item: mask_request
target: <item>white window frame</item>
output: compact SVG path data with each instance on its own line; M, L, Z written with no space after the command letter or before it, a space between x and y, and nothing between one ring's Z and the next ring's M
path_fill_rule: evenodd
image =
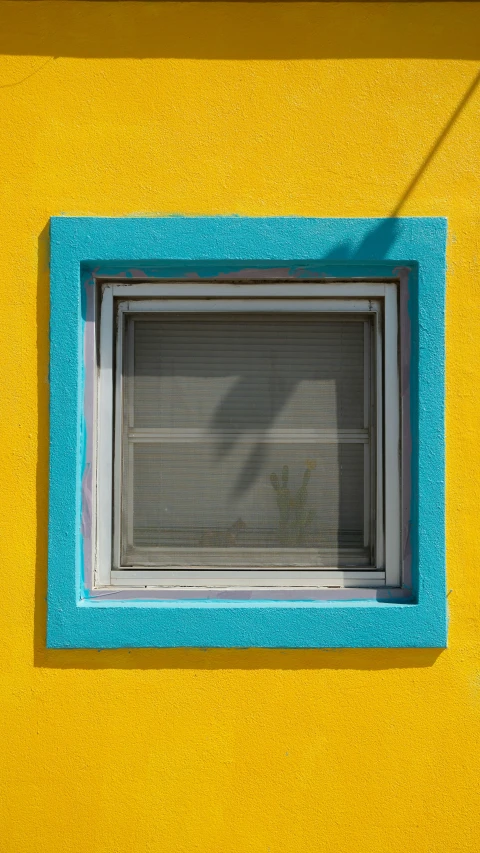
M104 281L101 286L99 353L96 389L96 435L94 469L94 588L164 588L184 595L185 591L213 590L217 594L234 590L262 590L262 596L271 589L272 596L281 589L292 591L297 589L302 597L310 589L399 587L401 583L401 537L400 429L401 417L398 354L398 283L394 281L374 281L284 282L279 281L239 283L128 282ZM127 313L183 311L193 312L273 311L278 312L363 313L373 315L375 340L376 456L376 487L375 510L376 522L376 567L365 569L340 569L333 567L302 571L284 570L201 569L193 575L191 566L183 570L117 569L119 558L120 503L119 498L122 443L122 370L114 367L122 364L122 336L116 332L121 316Z

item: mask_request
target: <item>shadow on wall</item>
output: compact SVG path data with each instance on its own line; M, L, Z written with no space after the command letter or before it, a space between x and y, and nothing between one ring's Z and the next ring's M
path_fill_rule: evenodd
M309 3L257 4L204 3L187 4L138 3L128 29L122 26L115 3L64 3L36 4L23 2L0 5L0 54L48 56L47 63L59 56L84 57L145 57L217 59L383 58L480 59L480 4L459 4L459 13L455 20L441 4L367 4L358 7L352 16L350 4ZM39 237L37 319L38 383L37 549L35 601L34 662L38 667L99 669L106 668L144 669L165 668L207 669L372 669L432 667L441 652L433 649L354 649L350 650L196 649L51 650L45 648L47 570L48 484L48 391L49 241L47 224ZM348 253L352 259L368 259L373 253L388 258L398 225L395 219L480 83L478 72L394 207L390 218L372 231L359 247L339 246L344 257ZM47 64L43 58L35 74Z
M53 2L48 4L16 3L2 4L0 11L0 55L64 56L90 58L152 58L245 59L341 59L364 58L480 59L480 9L477 3L458 3L458 15L452 16L449 4L362 3L352 12L352 3L233 3L229 2L197 3L135 3L135 14L122 14L114 3L85 3Z

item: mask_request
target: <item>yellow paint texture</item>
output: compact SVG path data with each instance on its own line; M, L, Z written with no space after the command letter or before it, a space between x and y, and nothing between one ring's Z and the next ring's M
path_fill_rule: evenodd
M3 315L1 326L0 651L0 724L3 728L0 781L0 848L3 853L371 853L474 853L480 849L480 533L480 298L480 3L261 3L0 2L0 281ZM442 215L449 218L447 354L447 498L450 637L448 650L266 651L193 650L45 651L45 616L48 461L48 218L54 214L216 214L337 216L385 216Z

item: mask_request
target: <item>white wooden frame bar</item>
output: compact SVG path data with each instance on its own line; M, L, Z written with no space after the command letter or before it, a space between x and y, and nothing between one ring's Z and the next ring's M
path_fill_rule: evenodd
M175 282L129 283L124 281L120 283L114 282L102 286L112 287L113 297L126 299L133 298L190 298L231 297L238 298L242 296L252 299L259 297L298 299L306 297L335 298L384 298L386 287L396 286L391 282L371 281L359 282L303 282L253 281L249 283L209 282Z
M384 475L383 479L385 495L385 542L389 545L385 549L385 562L386 584L393 586L400 584L401 550L401 537L402 521L401 517L400 474L401 469L400 442L400 393L398 351L398 294L396 288L388 287L385 293L384 370Z
M231 313L240 312L249 312L326 313L368 313L375 314L380 311L380 307L376 300L355 299L351 297L346 300L327 298L282 298L274 297L270 299L260 298L196 298L182 299L160 297L153 300L130 300L118 303L117 307L119 319L123 313L165 313L174 312L197 313L206 312L210 313L219 312Z
M343 443L369 443L369 429L329 429L307 430L272 429L257 433L251 430L246 438L242 435L237 436L235 431L222 430L222 435L226 436L231 433L238 442L254 440L261 443L283 443L287 442L291 444L300 443L329 443L341 438ZM139 443L151 442L174 443L195 443L199 441L206 443L216 441L216 437L207 431L199 429L176 429L132 428L128 435L129 440Z
M303 283L202 283L104 283L100 324L100 367L98 381L97 475L98 483L96 507L97 525L95 564L95 587L154 587L206 589L286 588L358 587L399 586L401 573L400 557L399 392L397 353L397 287L395 282L373 282ZM376 405L375 437L377 477L372 497L376 496L376 567L350 570L331 568L289 570L199 569L198 574L193 566L183 572L173 569L114 569L120 565L120 538L117 532L112 538L112 520L116 531L120 531L121 433L122 382L121 377L123 316L129 313L184 311L235 311L253 312L271 311L308 312L368 313L374 315L375 357L374 362L375 390L365 398L365 416L367 420L367 407ZM116 427L113 432L113 347L116 346ZM136 441L153 439L152 431L133 430L130 438ZM352 435L350 440L367 442L367 436ZM114 517L112 519L112 484L115 479ZM372 518L365 517L365 537ZM383 406L384 370L385 374L385 407ZM120 333L115 335L115 319ZM324 440L334 437L325 433Z
M294 578L291 571L257 571L255 585L248 573L237 569L213 571L209 572L201 568L201 580L192 585L192 569L187 572L173 572L130 570L112 571L111 585L126 587L151 587L186 588L190 587L221 590L234 587L245 590L251 588L272 588L289 589L293 587L303 590L326 586L347 587L367 587L385 584L385 573L380 571L338 571L325 569L318 583L312 583L311 572L295 572ZM234 583L231 575L235 571Z
M97 587L111 584L112 548L112 513L113 509L112 494L113 450L113 349L114 334L113 323L113 287L104 287L102 295L100 317L100 357L97 381L97 396L96 453L95 526L94 583Z

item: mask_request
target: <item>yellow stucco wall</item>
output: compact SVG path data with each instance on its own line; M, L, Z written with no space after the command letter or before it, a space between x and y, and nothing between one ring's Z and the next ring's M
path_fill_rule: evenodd
M474 853L480 849L480 561L478 527L480 492L480 281L480 3L115 3L0 1L0 257L3 316L1 339L1 516L0 721L4 730L0 764L0 848L3 853L181 853L366 853ZM215 214L341 216L385 216L390 214L447 216L449 220L447 334L447 498L450 635L449 650L261 651L195 650L45 651L45 616L48 461L48 313L47 224L51 214Z

